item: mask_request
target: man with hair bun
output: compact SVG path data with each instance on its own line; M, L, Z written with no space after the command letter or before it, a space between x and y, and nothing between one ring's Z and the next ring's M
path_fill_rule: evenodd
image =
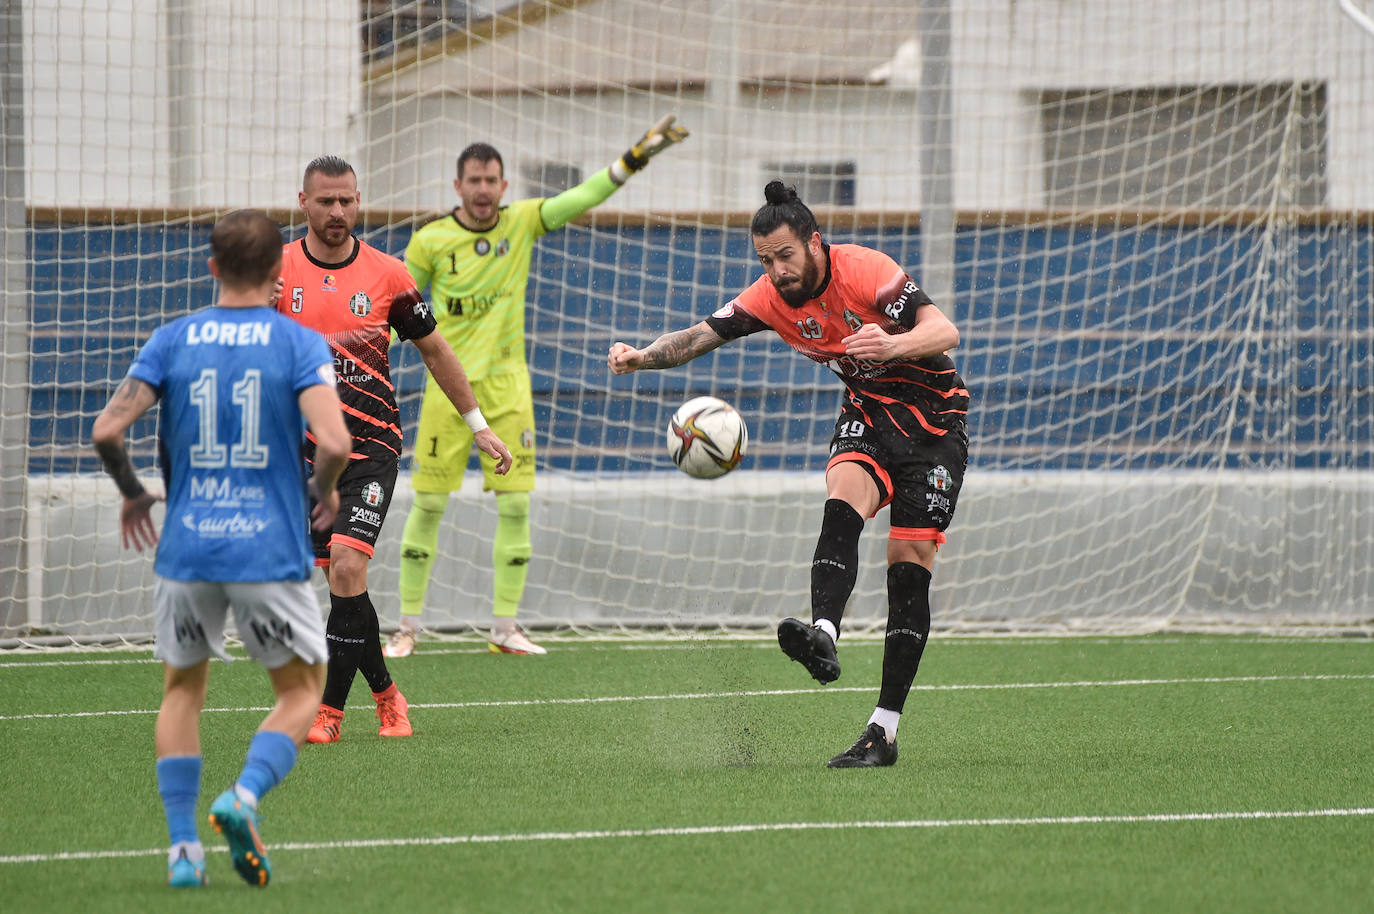
M897 760L897 726L930 631L930 571L954 512L966 468L968 392L947 352L959 344L958 330L898 264L881 252L855 244L826 244L811 211L793 189L773 180L764 189L766 202L751 220L751 236L765 275L706 319L689 328L665 334L641 350L618 341L609 349L608 364L614 374L679 366L733 339L772 329L796 351L834 370L845 386L846 399L835 426L826 473L827 497L811 569L812 623L785 617L777 628L780 648L824 685L841 675L836 650L844 609L857 580L858 544L865 520L890 505L887 582L888 614L880 692L876 707L860 739L827 763L833 768L888 766Z

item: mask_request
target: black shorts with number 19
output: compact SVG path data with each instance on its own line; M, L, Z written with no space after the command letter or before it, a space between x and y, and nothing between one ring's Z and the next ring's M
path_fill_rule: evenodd
M392 499L399 468L398 460L365 458L350 460L342 473L337 486L340 498L340 505L333 528L322 532L311 530L317 566L328 566L331 546L336 543L356 549L371 558Z
M899 403L886 403L851 394L836 422L828 468L847 461L857 462L872 478L879 489L879 508L890 504L891 537L899 539L944 542L944 533L953 517L967 466L968 440L964 418L945 418L939 427L932 426L917 413Z

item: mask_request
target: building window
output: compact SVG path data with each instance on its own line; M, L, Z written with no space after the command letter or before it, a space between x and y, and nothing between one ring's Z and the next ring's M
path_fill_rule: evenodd
M567 163L545 160L525 160L521 162L519 174L524 187L521 196L534 197L552 197L583 182L582 168Z
M764 162L765 181L780 180L785 184L794 187L802 201L809 206L826 205L851 207L855 205L856 175L856 163L852 161L832 162Z
M1327 134L1325 85L1318 83L1046 91L1039 94L1047 199L1051 207L1226 207L1267 205L1277 197L1281 204L1321 207L1327 198Z

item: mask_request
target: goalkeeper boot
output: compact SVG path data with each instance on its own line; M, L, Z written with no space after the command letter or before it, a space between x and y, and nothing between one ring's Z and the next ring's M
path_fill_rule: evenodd
M861 737L847 750L828 761L828 768L877 767L893 765L898 758L897 741L888 742L885 731L882 726L875 722L869 724Z
M249 885L266 886L271 879L271 867L257 830L258 822L258 812L241 799L234 789L230 789L219 795L210 807L209 823L227 840L234 868Z
M512 622L509 626L498 623L492 627L488 648L491 653L506 653L532 655L542 655L547 653L546 649L531 641L522 627Z
M392 634L383 649L384 656L388 658L403 658L412 654L415 646L417 634L414 630L402 626Z
M826 632L816 626L808 625L798 619L789 617L782 620L778 627L777 634L780 647L787 656L803 665L813 678L824 685L834 681L841 675L834 642Z
M198 860L192 860L185 845L180 845L175 850L175 857L169 860L168 875L168 886L175 888L191 888L208 886L209 882L203 852Z
M379 737L410 737L413 732L408 716L408 703L393 682L385 691L373 694L376 705L376 712L379 723Z
M307 738L308 743L329 743L339 741L341 737L341 725L345 712L322 704L308 733Z

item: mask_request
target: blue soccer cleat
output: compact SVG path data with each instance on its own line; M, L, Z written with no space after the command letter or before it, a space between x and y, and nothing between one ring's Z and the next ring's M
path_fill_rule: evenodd
M216 798L210 809L209 822L227 841L235 869L246 882L255 886L266 886L271 879L271 867L257 830L258 816L256 811L238 797L232 787Z
M179 852L177 858L169 864L168 873L168 886L175 888L192 888L208 886L209 882L203 857L199 863L191 861L184 846Z

